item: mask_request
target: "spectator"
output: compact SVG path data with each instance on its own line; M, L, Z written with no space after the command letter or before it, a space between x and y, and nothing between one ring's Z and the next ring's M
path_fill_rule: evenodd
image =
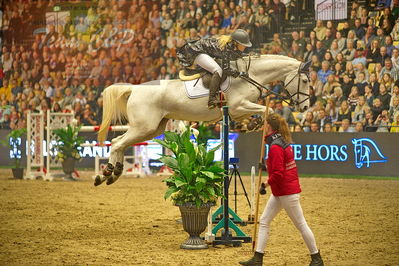
M283 106L282 102L281 100L277 100L276 102L275 100L275 107L274 111L283 117L284 117L287 122L289 126L295 125L296 123L295 119L290 108L286 106Z
M343 34L339 31L337 31L336 34L335 42L336 41L338 45L338 48L340 52L343 51L346 45L346 38L341 35Z
M353 84L357 87L358 91L359 96L360 95L364 95L365 90L365 86L369 85L368 84L366 80L365 74L364 72L360 72L358 75L358 77L355 81L355 84Z
M344 101L343 101L340 106L339 110L338 111L338 116L337 121L334 122L334 123L337 127L341 126L344 119L348 119L349 123L351 122L351 115L352 117L351 111L349 107L348 102Z
M357 18L355 21L355 29L354 29L357 39L361 39L360 40L364 37L365 33L364 27L361 24L361 20Z
M389 132L390 121L389 119L388 112L387 110L383 110L379 116L378 114L378 116L374 123L377 128L376 132Z
M384 73L381 79L380 83L381 83L382 85L383 83L386 88L388 92L392 92L391 91L393 85L393 81L390 75L391 74L385 73Z
M365 96L359 96L358 101L358 103L352 113L352 121L355 122L363 121L367 109L368 111L370 108L366 102Z
M325 37L323 41L322 39L323 45L323 47L330 48L332 43L334 39L334 36L332 30L327 28L325 33Z
M342 102L347 100L348 99L344 96L343 95L341 87L335 87L334 90L333 94L330 96L333 98L337 105L340 105Z
M312 122L310 126L310 132L316 133L314 132L319 132L319 126L317 122Z
M372 116L374 122L381 113L383 109L384 110L382 103L380 99L381 98L376 98L373 100L373 104L371 108Z
M388 20L386 22L389 26L393 27L393 26L395 23L395 19L391 13L391 9L389 7L385 7L384 10L383 15L380 17L379 22L380 27L384 25L384 20Z
M350 132L355 132L355 130L350 125L350 120L348 119L343 119L342 122L340 129L339 127L339 132L347 132L352 133Z
M319 79L317 74L316 71L311 71L310 74L310 86L313 87L314 92L316 97L321 97L322 95L323 88L323 84Z
M393 66L392 61L390 58L386 58L384 61L384 66L379 74L381 78L385 73L391 74L390 75L394 80L395 81L399 79L399 69Z
M318 71L317 75L320 81L324 84L327 82L327 78L328 76L333 74L333 72L328 68L330 68L330 64L326 61L323 61L322 64L322 69Z
M397 115L394 121L391 125L390 132L393 133L399 133L399 115Z
M357 77L356 76L353 66L352 62L347 62L345 66L345 70L344 74L348 75L348 77L352 80L353 80Z
M362 122L357 122L356 121L355 126L354 132L359 133L363 132L363 126Z
M306 49L303 57L303 61L306 62L310 60L311 60L311 59L314 54L313 48L311 44L309 43L306 44Z
M394 102L394 100L397 96L399 99L399 86L395 85L392 91L391 96L390 107L392 107Z
M367 132L375 132L377 130L374 126L374 121L372 112L367 112L366 111L364 120L362 122L364 131Z
M310 127L312 122L314 122L314 119L313 112L308 111L305 115L301 122L300 121L300 126L302 127L304 132L310 132Z
M362 40L367 48L368 49L370 48L375 37L374 30L375 29L371 26L368 26L365 34ZM377 39L378 45L379 43Z
M348 97L352 88L354 85L354 84L353 80L349 78L348 74L344 74L343 77L343 81L341 85L341 88L345 97Z
M323 46L323 43L321 41L317 41L316 43L316 47L314 51L314 54L318 57L319 61L322 61L326 52L326 50Z
M377 99L379 99L381 101L382 109L387 110L389 110L389 106L391 98L391 96L388 92L384 84L380 84L379 95L378 94Z
M331 123L327 123L324 125L323 132L328 133L334 132L335 131L334 128L333 128Z
M380 51L379 44L378 40L374 39L371 43L371 45L370 49L368 49L366 58L368 63L374 63L381 62L381 56Z
M327 30L325 26L324 28L323 21L321 20L317 20L316 25L317 26L313 29L316 34L318 40L324 40L326 35L326 30Z
M341 52L341 49L339 49L337 40L333 40L332 42L329 50L334 60L336 60L337 55Z
M357 64L363 64L361 65L365 66L367 65L367 61L366 57L365 57L363 52L363 48L358 48L360 49L356 49L354 60L352 62L353 66L356 67L359 65Z
M340 85L336 80L334 75L332 74L330 74L327 78L327 82L325 83L323 87L322 94L323 99L326 99L331 98L335 88L340 86Z
M399 50L398 48L394 48L392 52L392 56L391 59L394 67L398 69L399 69Z
M346 61L352 61L355 55L354 43L353 40L347 40L347 48L342 51L344 52L342 52Z
M331 124L331 118L326 115L326 112L324 108L319 110L316 121L319 127L321 132L324 132L324 127L327 123Z
M313 54L311 60L312 62L311 66L312 64L312 70L316 72L320 71L321 69L321 64L319 60L317 55Z
M387 54L390 58L392 56L392 52L394 48L395 50L395 46L393 45L393 41L391 36L389 35L387 36L385 36L385 46L387 50Z

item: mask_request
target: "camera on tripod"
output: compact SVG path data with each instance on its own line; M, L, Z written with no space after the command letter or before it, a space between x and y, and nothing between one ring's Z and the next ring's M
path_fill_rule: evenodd
M239 162L239 158L235 157L231 157L233 158L229 158L229 164L238 164Z

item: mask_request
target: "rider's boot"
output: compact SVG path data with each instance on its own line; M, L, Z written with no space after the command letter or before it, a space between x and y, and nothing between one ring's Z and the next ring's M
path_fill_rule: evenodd
M312 266L324 266L324 263L321 257L320 252L319 252L315 254L311 254L311 261L309 265Z
M219 72L214 72L211 79L209 87L209 93L208 108L211 109L216 108L219 102L217 98L217 93L220 87L221 79L221 78L218 73Z

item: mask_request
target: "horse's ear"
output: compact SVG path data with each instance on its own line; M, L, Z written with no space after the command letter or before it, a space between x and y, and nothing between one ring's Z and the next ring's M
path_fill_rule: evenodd
M309 69L311 65L312 61L310 60L308 61L307 62L302 64L301 71L302 72L309 72Z

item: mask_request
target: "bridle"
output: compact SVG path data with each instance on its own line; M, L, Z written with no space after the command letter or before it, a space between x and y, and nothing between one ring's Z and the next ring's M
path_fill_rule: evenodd
M290 99L290 105L295 105L297 106L310 99L310 95L311 94L300 91L301 74L305 74L308 80L307 82L309 82L308 71L303 70L304 64L305 63L301 63L299 67L297 72L291 80L284 85L284 89ZM298 77L298 81L297 90L295 93L291 94L287 89L287 86L297 77ZM306 98L304 100L300 101L299 96L300 98L300 95L306 96ZM293 98L297 97L296 98L296 99Z
M289 100L284 98L286 97L283 94L275 92L268 88L251 78L250 78L248 73L251 61L251 57L249 55L249 61L248 66L246 63L246 75L240 75L240 77L258 89L260 93L259 99L262 95L263 90L267 90L266 97L272 94L280 97L283 101L292 106L298 106L304 102L310 99L310 94L300 91L301 74L305 74L309 83L308 70L310 64L309 62L305 63L301 63L296 74L284 85L283 90L288 94ZM298 78L298 84L296 92L292 94L287 90L288 85L296 78ZM304 100L300 101L299 97L302 95L307 97ZM236 63L237 67L238 67L237 61Z

